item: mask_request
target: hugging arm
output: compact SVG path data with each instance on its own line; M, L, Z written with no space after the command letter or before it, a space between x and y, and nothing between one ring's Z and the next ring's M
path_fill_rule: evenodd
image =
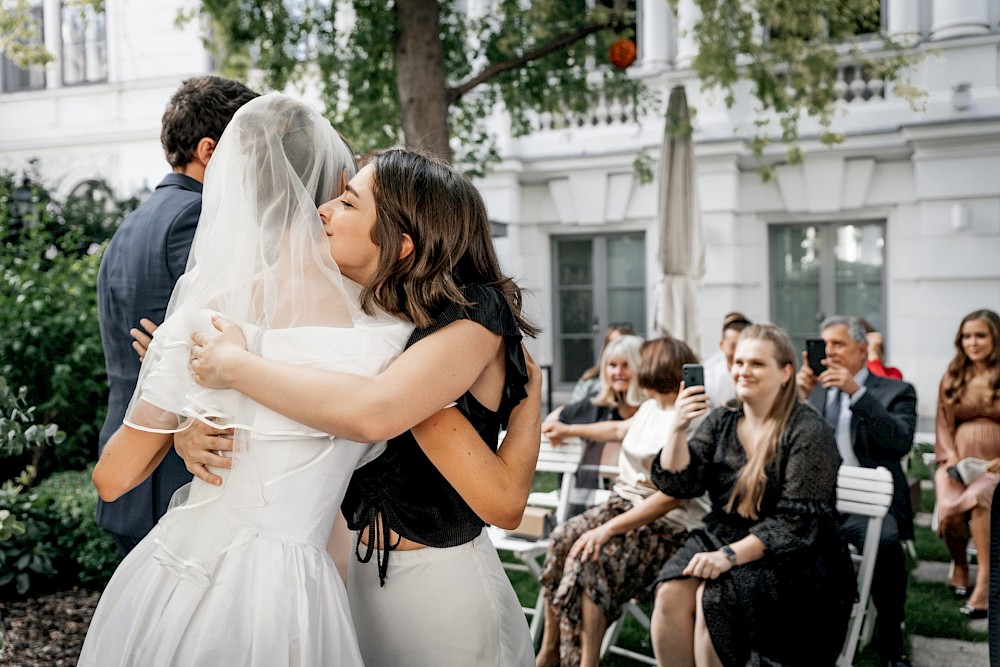
M198 383L212 388L232 388L278 413L323 432L361 442L374 442L391 438L410 429L454 401L469 389L496 355L502 343L501 337L469 319L451 323L409 347L379 375L371 377L305 367L263 358L248 352L239 327L220 318L215 323L219 333L198 333L193 337L197 345L197 360L192 363Z
M446 408L414 427L411 432L427 457L483 521L510 530L519 526L531 487L540 443L540 369L525 351L529 375L528 394L512 411L507 432L496 454L484 441L458 408Z
M171 434L152 433L123 425L116 432L107 443L92 473L92 480L102 500L109 502L117 499L140 484L160 463L171 445Z

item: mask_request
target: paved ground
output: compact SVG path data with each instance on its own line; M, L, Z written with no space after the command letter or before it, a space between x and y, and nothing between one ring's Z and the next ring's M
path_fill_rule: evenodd
M913 667L985 667L989 666L988 647L986 643L974 643L950 639L930 638L915 635L911 637L912 647L912 659Z
M914 667L985 667L989 664L988 645L984 642L968 642L951 639L931 638L913 635L911 639L912 643L912 657ZM948 564L940 562L919 561L913 573L915 578L922 581L945 582L948 576ZM969 622L969 628L987 632L987 619ZM976 568L974 564L970 568L970 579L975 577Z

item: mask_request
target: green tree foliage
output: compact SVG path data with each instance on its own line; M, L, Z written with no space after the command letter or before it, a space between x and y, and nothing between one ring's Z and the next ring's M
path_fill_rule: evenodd
M648 110L655 99L645 86L606 66L608 45L620 36L634 37L635 11L621 0L606 5L582 0L499 0L488 16L470 17L451 2L439 2L438 24L400 25L399 7L410 0L388 3L381 0L342 2L316 0L201 0L199 11L212 27L206 45L215 51L225 75L246 79L252 65L264 73L263 86L277 90L296 83L316 85L334 124L362 153L402 142L405 123L400 103L399 63L394 47L405 29L439 36L446 78L427 94L443 98L453 146L459 149L458 160L469 169L498 157L484 122L501 103L511 116L515 135L530 132L532 113L587 110L602 89L618 98L635 118ZM423 145L444 155L447 147L428 145L421 140L430 134L419 129L436 119L419 118L413 136L404 137L408 146ZM408 113L423 114L420 103Z
M792 163L802 158L797 146L800 119L805 116L816 118L824 129L821 140L831 145L843 141L843 136L829 130L837 110L836 67L847 60L863 69L867 78L899 83L895 91L918 107L920 92L901 82L914 58L901 45L881 32L879 0L756 0L741 2L726 0L694 0L702 15L691 29L698 49L692 65L704 88L718 88L730 106L734 103L737 85L746 80L758 103L757 136L750 142L754 152L759 158L775 133L788 147L786 156ZM676 11L678 0L668 0Z
M592 105L600 92L619 100L634 119L652 109L657 99L643 83L607 66L607 45L619 36L634 37L635 2L620 0L491 0L486 16L465 14L461 3L439 0L434 16L400 21L401 8L426 4L427 0L200 0L181 20L204 19L207 29L206 45L215 52L224 74L245 80L253 69L263 74L263 86L274 90L296 85L319 91L331 120L362 153L404 141L446 154L455 146L459 163L476 174L498 158L485 121L500 107L509 114L515 136L531 132L533 114L579 112ZM798 160L798 121L806 115L818 119L825 130L821 140L831 144L844 139L830 129L837 108L836 65L849 57L868 77L882 79L918 108L922 92L902 80L916 56L880 32L880 0L693 0L701 14L691 31L699 50L692 66L704 87L718 90L729 105L745 81L758 101L756 130L750 146L758 157L775 137L789 146L788 159ZM436 80L423 60L398 49L403 35L437 36L444 67L444 80ZM2 0L0 22L21 46L30 32L26 0ZM442 125L453 140L429 141ZM421 79L416 100L407 88L412 78ZM37 53L19 62L41 62L46 55ZM101 9L101 0L74 0ZM668 3L676 13L679 0L654 0ZM0 45L10 51L10 39Z

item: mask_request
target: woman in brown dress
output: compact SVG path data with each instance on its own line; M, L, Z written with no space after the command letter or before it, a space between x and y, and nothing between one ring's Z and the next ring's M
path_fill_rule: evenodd
M949 585L959 598L967 593L969 569L966 552L970 534L979 555L976 582L967 602L959 611L971 618L985 618L987 613L989 574L990 514L993 493L1000 477L1000 334L1000 316L989 310L976 310L963 319L955 339L956 353L940 383L936 424L935 456L937 464L935 483L938 507L938 529L947 543L954 562ZM985 473L982 465L958 464L966 459L979 459L985 462ZM973 480L970 471L983 473Z

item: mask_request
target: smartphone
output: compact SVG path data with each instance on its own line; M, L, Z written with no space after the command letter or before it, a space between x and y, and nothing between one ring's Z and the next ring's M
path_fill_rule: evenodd
M700 364L684 364L682 367L682 379L686 388L697 386L704 386L704 367Z
M822 362L826 358L825 349L825 341L821 338L808 338L806 341L806 346L808 365L817 376L824 372L826 369Z

